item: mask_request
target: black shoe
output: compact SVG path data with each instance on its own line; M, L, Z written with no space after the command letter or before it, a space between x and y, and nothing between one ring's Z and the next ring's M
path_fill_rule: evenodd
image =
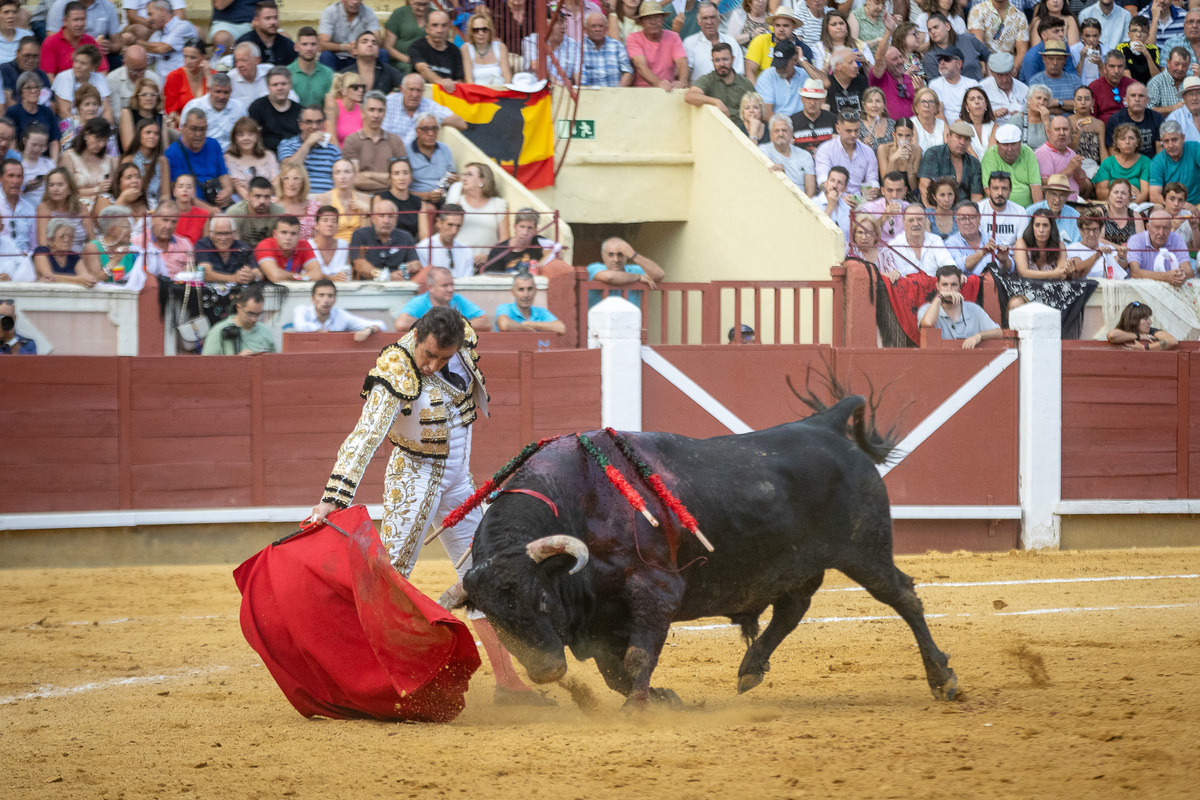
M500 706L515 706L519 705L536 706L558 706L557 702L544 692L529 690L514 690L503 687L496 686L494 696L494 704Z

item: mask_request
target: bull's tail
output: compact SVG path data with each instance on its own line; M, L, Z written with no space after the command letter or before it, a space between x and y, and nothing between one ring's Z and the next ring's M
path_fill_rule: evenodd
M800 401L816 413L810 420L815 421L818 417L833 430L849 435L863 452L877 464L886 463L892 457L899 440L895 424L882 434L876 427L877 409L882 393L876 394L874 386L870 385L870 398L850 393L847 387L840 383L827 363L827 374L816 379L832 397L835 402L831 407L818 397L811 387L811 371L806 377L806 388L804 392L799 391L788 375L786 379L789 387ZM853 415L853 425L848 424Z

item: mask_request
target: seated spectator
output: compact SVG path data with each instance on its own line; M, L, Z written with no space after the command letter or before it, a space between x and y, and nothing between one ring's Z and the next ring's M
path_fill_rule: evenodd
M267 74L273 69L270 65L262 63L261 54L257 46L245 41L235 47L233 56L234 68L225 74L231 79L232 98L248 108L255 100L267 94Z
M1146 87L1139 83L1130 85L1126 90L1125 99L1126 106L1109 117L1105 125L1105 145L1112 153L1115 131L1122 125L1132 125L1139 134L1137 151L1148 159L1154 157L1159 149L1159 129L1165 118L1155 110L1148 108L1149 98Z
M794 133L793 143L811 156L815 156L817 148L835 136L838 116L823 108L828 93L820 81L809 79L804 84L800 91L802 107L800 111L792 115L790 119Z
M19 150L14 149L18 144L18 140L16 132L16 127L12 120L6 117L0 117L0 155L9 158L20 159L21 154Z
M225 162L236 196L245 199L249 194L249 182L255 178L263 178L270 182L274 181L279 175L279 166L274 154L264 148L259 124L253 118L243 117L236 121L230 134L230 141L225 152Z
M392 202L398 210L397 227L405 231L416 241L428 237L428 214L420 212L432 210L432 206L428 205L409 191L412 181L412 173L411 166L407 159L396 159L389 164L389 189L376 195Z
M290 164L302 164L309 175L311 193L328 192L332 187L332 166L341 156L341 149L330 142L330 136L324 131L325 115L323 109L316 107L302 109L299 120L300 134L281 141L276 151L281 163L281 168Z
M27 36L20 41L15 59L0 65L0 79L3 83L6 105L9 107L22 101L16 85L20 75L29 72L33 73L39 81L41 88L37 102L49 109L52 96L49 90L53 80L39 67L41 47L36 37Z
M711 55L715 45L724 44L730 47L734 57L733 69L740 75L744 73L744 62L741 48L733 37L720 31L721 16L715 3L708 2L700 2L697 7L697 18L700 30L684 38L682 42L689 66L691 84L702 76L710 73L716 68Z
M318 33L321 51L321 63L337 72L352 61L353 44L363 31L372 31L379 37L380 26L374 11L359 0L341 0L326 7L321 14L318 27ZM449 27L448 16L446 22Z
M937 94L945 111L944 116L947 123L951 124L958 119L968 90L979 85L976 80L965 77L962 72L964 58L961 50L953 45L942 50L937 57L939 76L930 81L929 88Z
M196 191L195 176L185 173L175 178L172 184L172 198L179 213L177 228L177 234L191 242L198 250L201 239L208 237L210 220L212 213L209 209L196 203Z
M846 191L853 195L861 194L864 199L870 200L878 196L879 169L874 152L858 139L859 121L842 115L837 118L836 136L818 147L814 156L817 182L823 184L832 166L843 166L849 175Z
M1030 77L1027 82L1030 86L1043 85L1049 89L1053 99L1049 108L1070 112L1073 108L1073 98L1075 90L1081 85L1078 75L1074 72L1064 70L1069 53L1064 43L1056 41L1049 41L1043 53L1044 69Z
M166 74L163 87L163 110L172 126L178 126L183 108L193 99L204 96L209 91L208 80L211 73L205 44L202 39L195 37L185 41L182 50L182 66Z
M738 337L740 344L752 344L756 343L756 335L753 327L743 323L740 327L740 334ZM734 340L736 329L731 327L727 334L727 343L733 344Z
M44 156L48 143L48 131L39 123L32 123L28 128L24 137L21 163L24 171L24 180L20 190L22 198L34 209L40 204L44 191L44 178L55 166L54 160Z
M847 253L849 257L856 258L876 267L886 279L893 282L901 276L892 266L892 256L885 243L879 219L869 214L855 216L853 236L848 243ZM837 170L831 172L830 180L840 175Z
M45 193L42 201L36 208L37 219L36 226L36 240L39 245L48 245L48 223L54 219L63 218L71 223L74 237L70 248L70 252L79 253L86 241L93 237L92 219L88 208L82 203L71 170L61 167L50 170L45 179Z
M383 129L400 137L406 147L411 147L416 135L417 119L427 114L432 114L439 126L443 124L464 131L468 125L463 120L444 107L428 98L424 97L425 81L419 74L413 73L402 79L400 92L389 95L387 99L387 110L384 118Z
M1100 240L1105 226L1104 212L1094 207L1089 207L1082 210L1077 223L1082 241L1068 244L1066 249L1071 278L1090 278L1123 279L1127 277L1125 249Z
M782 5L765 20L772 29L753 37L747 49L744 60L746 77L754 82L761 72L769 70L772 66L775 47L780 41L792 41L798 48L804 64L812 66L814 54L810 46L795 36L795 32L802 22L798 14L786 5ZM810 77L820 77L819 73Z
M1101 35L1101 27L1098 21L1093 19L1083 21L1080 25L1080 40L1074 44L1070 46L1070 51L1077 64L1076 70L1079 76L1082 85L1089 85L1099 78L1102 70L1104 53L1100 39Z
M608 24L603 15L594 12L589 14L585 22L586 39L581 43L583 58L580 85L592 87L606 87L631 86L634 78L632 65L622 40L608 36ZM472 37L477 35L473 28L469 27ZM511 81L510 75L501 82ZM505 46L500 42L496 42L501 47ZM470 25L478 25L472 20ZM506 63L502 59L501 67Z
M958 203L955 209L958 231L946 240L946 247L962 272L969 275L980 275L988 266L997 271L1008 272L1012 270L1011 247L998 243L985 231L981 229L981 212L969 199Z
M579 42L573 38L566 35L566 18L553 17L546 22L546 43L552 57L547 59L547 76L551 84L560 86L578 85L581 79L582 56ZM524 78L520 77L523 73L528 75L528 80L532 88L523 89L527 92L536 91L541 88L533 73L538 69L539 57L539 33L531 32L522 39L520 70L514 78L514 85L521 84Z
M79 267L81 257L74 244L76 228L74 223L66 219L53 218L46 225L46 246L38 246L33 252L33 263L39 281L74 283L90 289L98 281L91 273L85 271Z
M917 91L913 98L912 104L914 128L919 148L923 153L933 147L943 145L946 140L946 124L942 116L942 104L936 93L926 86Z
M905 174L897 171L887 173L883 176L881 194L879 198L859 205L858 210L875 217L880 221L881 235L887 239L893 238L902 231L902 214L908 204L904 199L908 192L908 184Z
M1188 202L1195 204L1200 201L1200 143L1185 141L1183 132L1179 123L1167 119L1160 128L1160 139L1164 148L1152 159L1150 173L1150 200L1157 205L1164 205L1163 189L1166 184L1179 183L1188 188Z
M1132 236L1144 230L1143 218L1129 209L1132 198L1132 187L1129 181L1124 179L1117 179L1112 182L1105 208L1106 215L1104 237L1107 242L1117 245L1125 244Z
M131 163L138 168L144 189L145 201L151 210L155 209L160 201L168 198L168 190L171 184L169 167L163 152L161 129L153 120L145 119L138 122L131 144L122 157L120 164Z
M407 159L407 149L399 136L383 130L381 126L386 112L386 97L378 91L371 91L366 94L361 105L362 111L362 123L359 129L349 134L343 144L343 154L356 169L354 188L367 192L380 192L388 187L388 166L397 159Z
M459 48L461 55L464 74L464 82L483 86L499 86L512 81L512 71L508 50L505 44L495 37L490 14L480 8L469 18L465 27L466 41ZM603 45L607 26L601 25L601 46Z
M194 108L185 115L180 138L168 148L166 153L171 175L176 176L186 173L194 175L196 179L197 203L211 207L224 208L232 204L232 185L220 146L215 140L207 137L208 120L203 111Z
M473 250L457 237L463 223L463 208L448 202L438 211L435 221L435 234L423 240L416 245L416 253L422 269L409 279L421 284L429 267L441 267L449 270L455 278L471 276L475 274L475 260Z
M1040 18L1037 24L1037 33L1040 40L1026 51L1018 74L1022 81L1029 82L1032 77L1044 70L1043 55L1046 43L1052 41L1066 45L1066 58L1064 70L1070 73L1078 75L1078 65L1069 45L1067 37L1067 21L1061 16L1046 16ZM1072 18L1070 23L1076 22Z
M1128 30L1128 41L1120 43L1115 50L1124 57L1123 71L1127 73L1131 80L1145 84L1160 72L1159 64L1160 56L1159 49L1150 37L1150 23L1145 18L1135 17L1130 22Z
M1012 54L1017 62L1021 61L1026 50L1029 37L1029 27L1024 14L1013 5L1006 3L999 7L992 3L981 3L971 8L967 22L968 31L979 41L987 44L992 52Z
M664 280L666 276L664 270L654 261L638 254L629 243L618 237L610 237L601 244L602 262L594 262L587 267L589 281L601 282L615 288L629 287L635 284L644 284L651 289L657 289L657 283ZM588 305L589 309L600 301L607 293L593 289L589 294ZM627 300L641 309L642 291L629 291Z
M300 135L300 119L303 109L295 100L296 95L291 88L292 73L286 68L277 67L271 69L266 78L266 93L251 102L248 109L248 116L258 124L261 134L263 147L269 151L275 151L283 141Z
M1042 282L1068 279L1071 275L1064 244L1060 239L1057 225L1052 212L1047 209L1039 209L1033 213L1030 224L1022 233L1015 246L1016 275L1012 276L996 274L997 281L1003 282L1008 298L1008 306L1010 310L1031 301L1043 301L1048 286ZM1050 185L1046 189L1056 194Z
M60 156L73 148L77 136L87 122L97 119L104 120L100 115L101 101L99 93L91 84L80 86L76 91L75 114L58 122L60 137ZM108 156L117 157L120 153L116 143L116 127L109 127L109 137L106 141L104 150ZM9 122L8 117L0 121L0 127ZM6 149L0 143L0 153Z
M161 105L161 93L153 79L143 78L138 83L129 103L119 112L117 125L119 142L123 153L134 139L134 131L140 121L147 120L155 124L162 131L164 118L159 109ZM56 82L62 78L61 74Z
M941 177L930 183L926 191L927 214L929 226L929 231L944 241L957 231L956 217L954 207L959 201L956 181L950 177Z
M1185 30L1186 4L1176 0L1160 0L1144 7L1138 15L1145 19L1150 21L1149 30L1153 33L1155 41L1166 42L1177 36L1182 36ZM1165 59L1165 55L1159 57Z
M311 296L313 304L306 306L297 306L294 313L292 330L296 332L341 332L354 331L354 341L361 342L366 341L374 332L384 332L383 323L365 318L336 307L337 293L337 286L331 279L323 278L314 283Z
M690 72L681 36L672 30L664 30L666 16L661 5L653 0L646 0L639 7L637 19L643 30L630 32L625 39L626 47L634 73L633 86L654 86L670 91L676 88L687 88L690 82Z
M320 45L317 32L314 28L306 26L298 31L295 47L297 58L288 67L292 80L293 89L299 100L299 106L304 107L322 104L331 87L334 71L328 66L317 61Z
M144 268L147 274L156 275L171 281L179 272L192 269L195 263L194 247L190 240L177 234L177 228L179 217L177 205L171 200L164 200L159 205L151 219L149 237L145 232L134 238L133 246L142 252Z
M452 154L448 146L437 139L438 125L435 117L431 114L425 114L417 120L416 137L409 152L409 159L413 175L412 193L423 200L437 206L444 200L446 188L458 177Z
M408 52L413 43L425 35L425 27L432 0L411 0L407 4L397 7L389 17L384 30L384 41L389 60L405 75L412 73ZM525 2L517 2L517 13L524 15L527 9ZM515 33L518 42L523 33ZM489 14L489 19L496 18ZM525 19L526 23L532 19Z
M102 59L101 51L93 45L84 45L74 53L71 68L58 73L53 82L51 89L54 96L54 110L58 117L66 118L72 115L75 95L77 87L90 84L95 87L100 94L102 102L101 115L111 123L115 121L109 97L111 93L106 80L96 70Z
M1144 304L1136 301L1129 304L1123 309L1116 327L1109 331L1106 338L1109 343L1130 350L1144 349L1148 351L1152 349L1161 351L1173 349L1178 343L1174 337L1165 331L1152 327L1152 309Z
M980 163L970 151L971 143L976 131L967 122L960 120L949 126L945 144L933 146L923 153L919 173L919 186L922 197L926 194L929 184L938 177L945 176L953 177L958 187L958 200L969 199L977 202L983 198Z
M451 307L458 311L469 322L476 331L492 331L492 324L487 314L477 305L468 299L455 293L454 279L449 270L439 267L433 267L428 270L427 283L428 291L419 295L406 304L394 322L395 331L402 334L407 332L416 322L433 307Z
M1165 119L1179 123L1184 133L1185 140L1193 142L1200 142L1200 131L1197 126L1197 120L1200 116L1200 78L1190 76L1184 79L1180 89L1180 95L1183 101L1183 107L1171 112Z
M522 208L515 214L512 236L494 246L488 254L481 271L485 273L504 273L511 274L523 271L537 274L556 257L561 248L557 243L537 235L540 220L538 212L531 208Z
M397 207L390 201L375 195L371 200L371 223L356 230L351 238L350 245L355 276L364 280L407 280L421 268L415 251L415 242L408 233L396 227Z
M1039 203L1035 203L1026 208L1026 213L1030 215L1039 210L1045 210L1055 225L1055 236L1068 243L1080 241L1080 237L1076 221L1079 215L1078 211L1066 202L1070 192L1070 187L1065 175L1052 175L1047 178L1042 186L1045 199ZM1031 217L1025 217L1018 231L1018 237L1023 235Z
M273 283L283 283L300 280L319 280L322 276L311 247L300 236L300 222L296 217L281 216L276 218L272 237L261 240L254 248L255 260L265 279Z
M1124 106L1124 95L1129 86L1136 82L1125 74L1125 58L1118 52L1111 52L1106 55L1101 76L1088 85L1092 92L1094 98L1096 115L1104 122Z
M1130 278L1163 281L1177 288L1196 276L1189 253L1180 236L1173 229L1173 221L1167 212L1160 209L1151 213L1144 232L1138 233L1129 239L1126 254Z
M458 240L473 252L473 264L479 268L486 262L488 252L494 243L509 238L508 204L498 193L492 170L486 163L472 162L464 166L461 180L451 185L445 202L460 206L464 213L462 226L457 235ZM456 277L462 277L456 272Z
M275 228L278 217L286 215L283 205L272 202L274 192L271 182L264 177L259 176L251 179L248 185L248 191L243 200L229 207L226 213L235 221L237 239L255 247L270 235Z
M93 118L84 123L80 134L74 140L71 148L63 152L58 163L71 171L81 199L86 208L90 210L94 204L97 196L108 190L116 164L116 159L108 155L108 147L112 129L107 121L101 118Z
M754 91L754 87L740 72L735 70L732 50L725 42L713 46L711 53L713 71L698 77L689 88L684 98L687 103L694 106L711 105L735 120L743 96ZM617 40L608 39L611 43Z
M125 162L117 167L111 189L97 198L93 212L98 215L111 205L128 209L127 216L131 226L131 237L141 234L150 213L150 207L146 200L145 191L140 168L131 162Z
M877 155L880 146L891 143L894 138L894 121L887 117L884 97L880 89L871 86L864 93L861 100L862 110L859 127L858 138Z
M1047 129L1046 124L1052 116L1049 109L1051 105L1055 103L1049 88L1042 84L1035 84L1030 86L1027 95L1027 108L1018 121L1022 131L1022 142L1035 151L1047 141Z
M845 238L849 241L851 207L843 198L847 191L846 185L849 178L849 172L844 166L832 166L829 171L824 181L820 183L824 198L816 198L818 206L842 231Z
M317 209L315 227L311 238L306 240L311 248L322 274L331 280L341 282L349 280L352 276L352 270L349 254L349 243L336 237L340 215L335 207L326 205Z
M403 76L397 69L379 60L379 42L376 31L363 31L356 37L352 51L355 60L342 67L341 71L356 74L364 87L364 91L378 91L385 95L395 90L399 86Z
M968 124L973 132L970 145L971 155L981 160L989 148L994 146L997 126L987 95L980 87L974 86L967 90L960 108L960 120ZM1097 122L1096 127L1102 130L1102 126Z
M993 172L989 177L987 185L987 197L977 203L984 233L987 239L995 242L997 246L1007 248L1012 246L1027 223L1027 211L1018 204L1011 201L1011 176L1001 172Z
M754 144L761 144L769 140L769 133L766 123L766 118L765 106L757 92L747 92L740 101L738 116L735 124L750 140Z
M137 42L149 55L150 65L159 75L167 75L171 72L184 66L183 48L187 42L199 35L193 23L175 16L169 0L150 0L145 7L151 33L148 41Z
M122 9L125 19L126 28L137 26L149 27L146 15L147 0L128 0L122 3ZM186 0L170 0L174 15L182 19L187 19ZM214 7L213 14L215 20L221 12ZM220 27L218 22L210 28L210 33ZM234 0L234 5L239 5L246 0Z
M18 27L18 19L21 9L20 0L3 0L0 4L0 63L7 63L14 59L21 39L33 35L33 31L22 27ZM55 30L61 29L61 10L59 16L59 25Z
M1007 53L998 54L992 53L987 60L989 75L981 81L980 86L988 96L995 116L998 120L1006 119L1011 122L1016 122L1025 108L1028 84L1013 78L1013 58Z
M1040 169L1033 151L1021 142L1021 131L1016 125L1006 124L999 126L995 133L996 144L988 149L980 161L982 183L987 184L992 174L999 172L1007 172L1011 182L1011 200L1022 207L1043 200Z
M943 339L963 340L962 349L973 349L983 341L1002 338L1003 332L979 305L964 299L961 293L962 283L962 273L957 266L946 265L936 270L937 289L932 299L917 310L920 328L939 328Z
M97 46L97 41L85 31L87 20L86 6L81 2L71 2L64 6L62 27L58 32L47 36L41 46L40 55L40 68L52 79L60 72L69 72L73 65L73 56L76 50L85 45ZM102 61L98 66L99 72L107 72L108 68L106 61Z
M771 142L760 145L759 149L771 164L769 170L782 173L810 197L816 194L815 164L811 155L793 144L794 134L790 119L782 113L776 113L770 121Z
M230 146L233 129L237 122L247 117L248 109L238 100L231 98L232 85L228 74L219 73L212 75L208 93L187 103L183 110L184 118L194 107L204 112L209 122L208 131L209 137L216 141L222 150L227 150Z
M130 246L131 227L130 208L118 205L110 205L99 212L96 218L97 237L85 245L82 251L81 260L83 267L98 283L124 284L132 274L138 255Z
M927 75L939 75L938 58L951 47L956 47L963 55L962 76L979 82L983 78L982 65L989 56L989 50L965 30L959 31L947 16L940 12L928 14L925 26L929 41L923 60L923 67ZM955 13L953 15L955 23L962 23L962 18ZM878 46L877 41L872 46Z
M829 83L829 111L835 114L846 112L862 114L861 99L868 86L867 76L860 68L859 55L848 47L840 47L833 50L828 60L832 67L832 72Z
M276 191L277 202L285 208L285 214L296 217L300 220L302 238L311 237L315 224L315 214L320 205L315 199L310 197L310 186L307 171L302 164L292 163L282 166L277 180Z
M249 287L239 294L235 303L235 313L212 327L205 339L201 355L247 355L276 352L274 336L269 327L258 322L262 313L263 299L261 291L255 287Z
M1070 200L1074 201L1081 198L1081 194L1086 197L1091 197L1094 193L1092 185L1083 167L1083 157L1071 148L1072 128L1070 119L1062 114L1051 118L1047 126L1047 143L1034 151L1044 183L1052 175L1064 175L1070 187Z
M1148 103L1157 114L1165 116L1183 106L1179 92L1183 81L1191 72L1190 68L1192 59L1190 51L1186 48L1175 48L1170 51L1163 70L1147 83ZM1148 157L1154 155L1147 152Z
M343 146L346 138L363 127L361 102L366 88L356 72L341 72L335 76L330 94L325 99L326 131L339 146Z
M19 335L15 330L17 315L15 303L11 298L0 301L0 355L18 354L23 355L37 355L36 344L33 340Z
M263 280L263 274L255 262L253 247L235 238L235 221L224 214L216 214L209 223L209 235L199 239L195 244L197 266L205 271L205 283L234 284L244 285Z
M799 68L801 55L794 42L786 39L777 43L772 54L772 68L763 70L759 75L755 85L755 90L763 100L765 112L769 117L777 112L790 116L800 112L803 108L800 92L809 77L805 71Z
M1168 183L1162 190L1165 201L1165 209L1175 222L1175 232L1180 235L1189 251L1195 238L1195 224L1193 220L1195 216L1193 209L1188 207L1187 196L1188 192L1186 187L1178 183Z
M933 277L939 268L945 266L954 266L955 262L942 239L928 231L925 211L920 204L914 203L906 208L903 213L903 232L888 243L892 253L892 266L901 277L921 272Z
M212 20L209 29L209 36L214 46L226 53L231 52L237 40L252 31L252 24L259 0L232 0L222 8L213 5ZM139 3L143 0L133 0Z
M254 6L254 16L251 21L251 30L238 37L237 43L251 43L260 51L263 62L269 66L289 66L296 58L294 43L285 35L279 33L279 16L278 7L273 0L261 0Z
M349 242L354 232L367 223L365 219L370 210L370 197L354 191L355 171L353 163L343 157L334 162L331 170L333 186L330 190L313 198L321 205L330 205L339 211L339 226L336 237Z
M515 302L499 305L496 310L496 329L503 332L512 331L526 331L564 334L566 330L564 323L547 309L533 305L537 290L534 277L526 273L519 273L515 276L511 290Z
M48 133L50 139L48 148L52 159L56 159L60 153L60 134L58 121L51 109L39 103L40 94L44 90L39 78L35 73L23 73L17 80L17 102L6 110L6 116L13 124L18 139L24 138L27 129L34 124L41 125Z
M455 83L464 81L465 76L461 52L452 45L452 28L450 16L443 11L437 10L428 13L425 28L425 35L411 45L408 52L410 65L413 71L421 76L426 82L439 84L445 92L453 92Z

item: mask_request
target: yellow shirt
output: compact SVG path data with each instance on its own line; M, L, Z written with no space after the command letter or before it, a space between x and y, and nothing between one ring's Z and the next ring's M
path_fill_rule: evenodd
M759 73L771 67L772 61L772 53L774 45L773 34L769 32L758 35L750 42L745 55L745 59L753 61L759 65Z

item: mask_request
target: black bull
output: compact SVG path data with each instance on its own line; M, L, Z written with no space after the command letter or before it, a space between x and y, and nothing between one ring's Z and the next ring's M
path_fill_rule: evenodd
M591 434L594 441L639 491L662 526L672 525L679 538L675 555L663 528L654 528L619 495L595 461L571 437L549 444L514 475L505 489L528 489L554 501L557 511L531 493L502 493L486 513L474 541L474 565L463 581L468 604L484 612L535 682L553 682L566 674L565 645L580 659L594 658L607 685L639 706L651 699L675 699L671 691L649 685L672 622L725 615L741 626L749 646L738 670L739 693L759 685L775 647L799 624L828 569L838 569L897 612L914 632L934 697L953 700L957 678L931 637L912 580L893 563L891 519L886 489L876 467L889 451L868 439L861 397L848 397L827 411L799 421L752 433L699 440L664 433L627 434L629 441L683 502L716 549L710 555L675 520L603 431ZM771 605L771 621L759 637L758 618ZM854 415L853 442L847 435L847 422Z

